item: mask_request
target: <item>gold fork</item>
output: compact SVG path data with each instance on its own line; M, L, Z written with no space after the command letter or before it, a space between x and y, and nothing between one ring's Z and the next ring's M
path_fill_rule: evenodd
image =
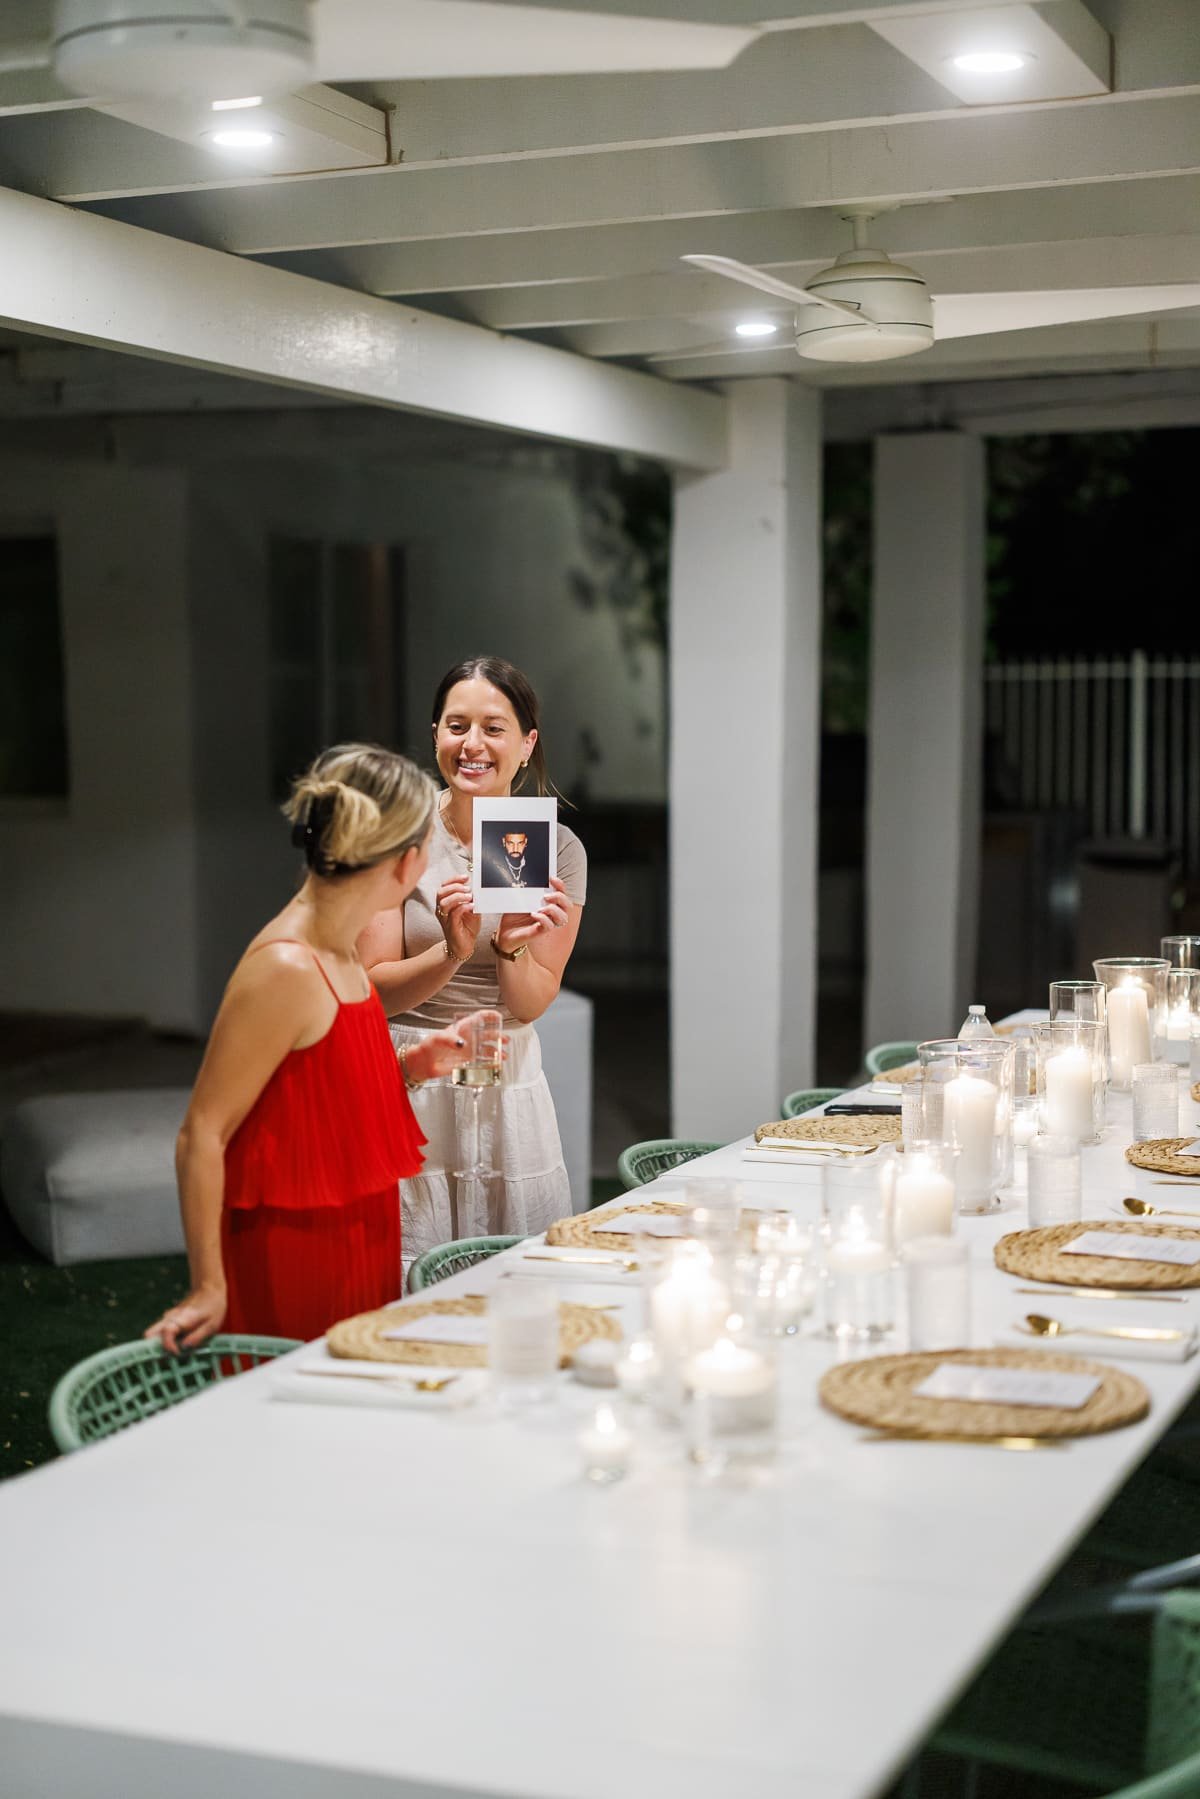
M410 1387L422 1392L439 1392L457 1380L460 1376L430 1377L407 1376L389 1371L376 1374L355 1370L309 1366L296 1371L302 1374L323 1377L332 1377L363 1380L380 1384L390 1384Z

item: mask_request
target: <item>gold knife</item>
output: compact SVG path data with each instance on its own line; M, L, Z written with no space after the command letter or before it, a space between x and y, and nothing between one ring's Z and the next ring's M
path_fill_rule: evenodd
M1144 1302L1165 1303L1187 1303L1184 1295L1160 1293L1135 1288L1115 1289L1086 1286L1059 1288L1049 1285L1036 1286L1018 1286L1013 1291L1040 1297L1100 1299L1104 1300L1119 1299L1140 1303Z

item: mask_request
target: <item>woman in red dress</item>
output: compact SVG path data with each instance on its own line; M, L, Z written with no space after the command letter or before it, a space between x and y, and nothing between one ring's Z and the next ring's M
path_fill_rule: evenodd
M402 757L372 746L344 745L324 752L296 784L285 810L309 868L298 894L252 941L228 983L178 1141L176 1163L192 1290L145 1332L172 1352L193 1347L221 1329L312 1339L341 1317L385 1304L399 1295L401 1282L399 1180L420 1170L423 1141L404 1088L447 1073L466 1058L455 1027L434 1033L396 1059L381 1004L356 951L356 940L379 911L402 905L426 867L435 790L430 779Z

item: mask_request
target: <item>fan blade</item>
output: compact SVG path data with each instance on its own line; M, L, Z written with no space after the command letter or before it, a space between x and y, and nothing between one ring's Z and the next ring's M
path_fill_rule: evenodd
M323 82L424 79L725 68L758 35L757 30L505 4L495 0L316 0L313 9L316 79Z
M764 271L730 258L707 255L684 255L681 260L740 283L785 299L798 306L818 306L856 322L862 322L858 308L847 303L823 297L777 278Z
M1200 306L1200 284L1180 284L1140 287L933 296L935 337L937 341L987 334L1122 317Z
M53 60L53 46L49 40L36 41L0 43L0 74L20 72L49 66Z
M760 353L769 350L792 349L794 345L790 335L786 335L744 343L732 342L728 339L676 350L656 352L643 358L647 363L671 363L694 359L709 359L722 356Z

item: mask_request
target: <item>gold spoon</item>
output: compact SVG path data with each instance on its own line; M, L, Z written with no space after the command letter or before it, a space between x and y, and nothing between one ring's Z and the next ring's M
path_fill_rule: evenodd
M904 1442L921 1442L989 1446L1016 1451L1030 1451L1040 1449L1058 1449L1065 1446L1064 1439L998 1434L972 1435L967 1433L908 1431L890 1431L883 1429L857 1439L863 1443Z
M1164 1208L1153 1205L1139 1198L1128 1197L1122 1200L1123 1210L1134 1216L1150 1216L1161 1215L1190 1218L1200 1225L1200 1211Z
M1037 1314L1029 1314L1024 1321L1031 1333L1038 1336L1055 1337L1064 1334L1085 1334L1146 1341L1177 1341L1185 1334L1177 1329L1157 1329L1146 1327L1130 1327L1070 1326L1050 1317Z

